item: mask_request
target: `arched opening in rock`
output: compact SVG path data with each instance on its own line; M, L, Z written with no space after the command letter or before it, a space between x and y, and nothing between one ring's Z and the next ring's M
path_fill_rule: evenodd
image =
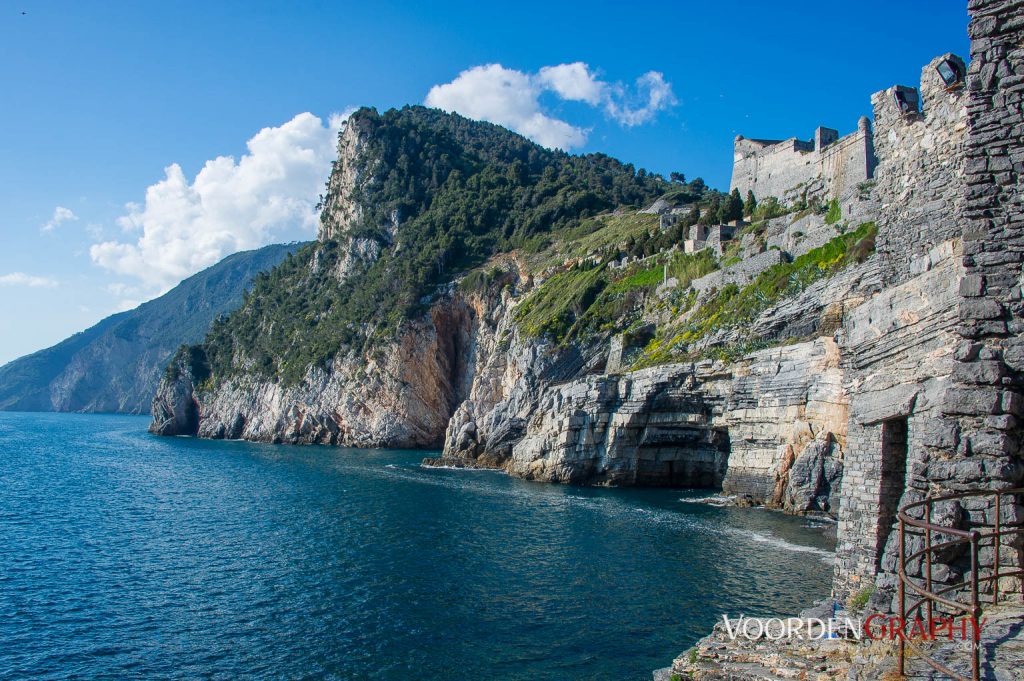
M720 489L727 469L729 446L728 432L724 429L648 427L644 434L643 443L638 447L637 484L657 486Z

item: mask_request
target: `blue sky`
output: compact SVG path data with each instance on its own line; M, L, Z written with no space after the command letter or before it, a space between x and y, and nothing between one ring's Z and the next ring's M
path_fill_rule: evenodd
M658 172L680 171L721 188L728 186L733 136L810 137L816 124L852 132L860 115L870 115L870 93L897 83L917 85L922 65L942 51L968 54L966 3L956 0L861 1L847 4L812 2L533 3L245 2L53 2L0 0L0 363L52 344L116 311L158 294L183 276L236 249L314 236L315 218L310 209L327 176L337 115L362 104L385 108L424 101L437 85L432 102L521 127L540 140L582 151L602 151Z

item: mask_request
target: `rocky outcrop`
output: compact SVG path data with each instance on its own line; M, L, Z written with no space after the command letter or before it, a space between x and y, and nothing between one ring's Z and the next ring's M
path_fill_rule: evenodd
M618 375L603 375L588 377L549 388L542 392L536 412L528 422L524 437L514 447L504 469L520 477L536 480L576 483L718 487L725 473L729 443L727 431L712 426L713 415L700 389L693 365L672 365Z
M820 511L829 511L837 508L842 478L842 458L836 455L836 445L830 434L822 441L814 441L808 444L790 467L782 504L786 508L797 512Z
M398 339L364 353L351 352L337 356L328 368L313 367L299 385L289 386L253 374L233 379L211 390L194 392L193 398L203 414L196 434L202 437L302 444L326 444L359 447L393 447L426 448L439 447L451 415L467 392L465 365L474 311L456 298L448 297L442 304L435 305L424 319L410 325Z
M749 355L732 366L728 379L720 388L726 403L722 419L730 435L729 469L723 484L723 491L749 503L765 504L797 512L835 510L833 491L837 492L846 435L848 400L843 384L839 347L832 338L819 338L814 341L760 351Z
M179 352L172 360L153 400L151 409L153 418L149 431L155 434L167 436L184 435L196 435L199 429L200 419L199 406L195 398L197 381L186 353Z
M370 123L367 119L353 117L347 121L338 139L338 158L328 182L326 198L324 202L318 240L323 242L343 236L363 215L363 204L357 198L356 194L363 171L360 155L367 142Z
M765 504L796 512L834 512L840 483L848 406L836 342L827 338L755 352L733 363L717 361L667 365L617 374L598 372L572 379L553 379L560 367L578 367L583 360L519 340L504 346L499 365L478 348L478 367L471 393L476 397L460 404L448 426L443 457L428 459L431 464L495 467L526 479L583 484L718 487L748 503Z

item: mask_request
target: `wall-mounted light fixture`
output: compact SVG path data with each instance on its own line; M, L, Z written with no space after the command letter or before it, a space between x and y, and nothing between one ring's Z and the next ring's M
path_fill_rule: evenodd
M946 86L947 90L963 87L965 75L964 70L962 65L950 59L945 59L936 65L936 70Z
M897 106L902 115L906 116L915 115L919 112L919 96L916 88L898 85L894 88L893 93L894 99Z

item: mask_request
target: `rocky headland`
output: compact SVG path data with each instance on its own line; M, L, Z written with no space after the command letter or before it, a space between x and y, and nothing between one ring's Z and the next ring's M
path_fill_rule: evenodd
M578 157L545 150L500 128L417 107L383 113L364 109L352 115L339 140L339 157L330 179L319 239L257 285L240 310L216 324L202 344L180 350L156 393L152 432L275 442L441 449L427 464L498 468L525 479L573 484L708 487L748 503L838 518L834 597L893 612L900 559L896 511L931 494L1016 488L1024 481L1020 420L1024 415L1024 273L1024 208L1019 187L1024 161L1024 6L1010 0L970 0L972 60L945 53L924 66L918 87L894 86L872 96L873 120L862 118L848 135L819 127L811 140L736 140L732 191L716 193L699 180L671 182L598 154ZM787 655L768 644L739 651L713 635L671 670L683 678L837 678L840 662L865 670L856 650L833 657L820 650L777 677L739 658ZM934 520L962 530L994 522L991 498L945 508ZM956 594L971 569L962 553L944 555L936 578ZM980 570L1021 564L1019 543L1001 554L982 553ZM1020 497L1002 504L1005 523L1024 518ZM922 578L921 559L908 566L907 579ZM730 655L742 665L721 667Z

